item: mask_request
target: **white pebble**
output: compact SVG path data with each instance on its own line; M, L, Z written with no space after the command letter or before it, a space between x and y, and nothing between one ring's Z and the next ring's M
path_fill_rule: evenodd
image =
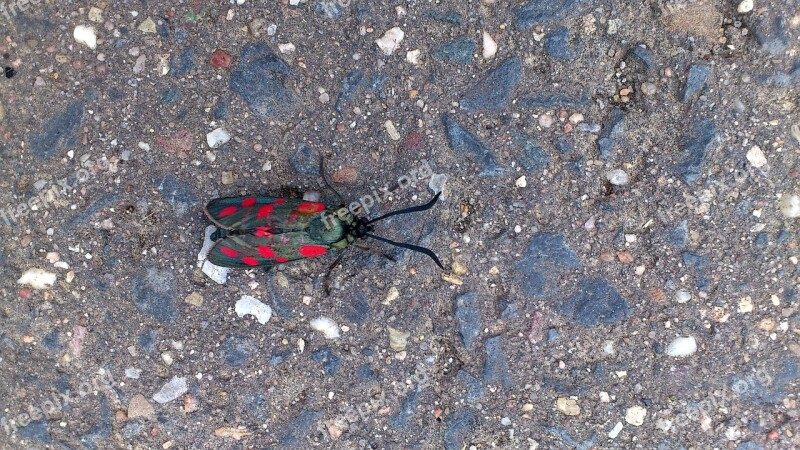
M686 303L691 300L691 293L687 291L683 290L681 290L676 293L676 301L679 303Z
M251 315L261 324L266 324L270 319L272 315L272 311L270 306L266 305L254 297L247 295L243 295L237 302L235 306L235 312L240 317L247 315Z
M741 14L747 13L753 10L754 6L754 1L752 0L742 0L739 4L737 8L737 12Z
M202 272L218 284L223 284L227 281L227 276L230 270L229 268L217 266L206 260L207 255L214 243L209 237L218 229L214 225L210 225L205 229L204 243L198 255L198 266L201 267Z
M141 369L131 368L126 368L125 371L125 376L128 378L133 379L137 379L140 377L141 373Z
M95 28L91 26L79 25L74 28L73 37L77 42L85 45L91 49L96 49L97 45L97 40Z
M404 33L402 29L398 27L394 27L385 32L383 36L375 41L377 45L385 55L389 56L398 48L400 43L404 38Z
M759 146L754 146L747 152L746 156L747 160L751 163L751 165L757 168L762 167L767 164L767 160L763 152Z
M619 169L614 169L606 172L606 177L611 184L618 186L626 185L629 181L629 177L627 173L623 170Z
M218 128L207 134L207 142L210 148L217 148L226 143L230 141L231 137L227 131L222 128Z
M627 409L625 418L626 422L632 425L637 426L641 426L644 422L645 417L647 412L646 408L639 406L634 406Z
M445 185L448 179L449 178L447 174L435 174L430 177L429 183L429 188L435 193L442 192L442 198L444 201L446 196L444 192Z
M18 284L23 284L28 285L37 290L47 289L53 286L56 280L57 275L38 268L31 268L26 271L17 281Z
M786 218L796 218L800 217L800 196L796 194L783 194L780 201L779 206L782 213Z
M501 420L501 424L504 426L511 426L512 422L510 418L506 417L503 417Z
M498 47L497 43L487 31L483 31L483 50L482 55L484 59L491 59L497 53Z
M163 404L176 399L188 391L188 386L185 378L175 376L158 391L152 398L157 402Z
M697 346L695 338L692 335L687 337L680 337L673 340L666 350L666 354L670 356L679 357L691 355L697 351Z
M284 54L293 53L296 49L295 45L291 43L287 43L283 44L278 44L279 50L280 52Z
M303 193L303 201L314 202L319 202L321 198L321 194L319 192L315 191L308 191Z
M410 63L414 65L418 65L420 63L420 59L421 52L418 48L414 50L406 52L406 60Z
M515 181L515 185L520 188L523 188L527 186L527 181L525 176L521 176Z
M623 429L623 425L621 422L617 422L617 423L612 430L608 433L608 437L612 439L615 439Z
M323 316L312 320L309 325L315 330L320 332L324 335L326 339L335 339L340 336L338 326L332 319Z
M387 133L392 140L397 141L401 139L401 135L400 134L391 120L387 120L384 124Z

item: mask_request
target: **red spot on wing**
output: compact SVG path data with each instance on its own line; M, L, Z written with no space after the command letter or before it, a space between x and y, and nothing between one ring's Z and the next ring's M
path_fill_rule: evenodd
M248 207L253 206L256 202L257 201L255 197L250 197L245 199L241 202L241 206L244 207Z
M222 218L230 215L234 213L238 210L238 207L234 205L223 208L219 213L219 217Z
M253 234L258 237L269 237L273 236L273 234L269 232L270 228L271 227L257 227L254 232Z
M320 212L324 210L325 208L324 204L315 202L302 202L296 209L297 212L303 214L311 214Z
M220 250L224 255L229 257L234 258L238 257L238 252L230 248L222 246L219 246Z
M270 216L273 211L274 206L272 205L274 204L269 204L261 207L258 211L256 215L257 219L262 219L267 217Z
M305 245L300 247L298 251L301 256L308 257L317 257L323 255L327 252L327 247L319 245Z
M250 257L245 257L241 258L241 260L244 264L252 266L255 266L259 264L259 262L257 259Z
M274 204L278 205L286 203L286 199L281 198L274 200Z
M288 258L282 257L277 257L276 256L275 261L279 263L283 263L288 261Z
M269 247L265 246L261 245L263 246L258 246L258 250L261 255L266 258L274 258L275 256L274 251Z

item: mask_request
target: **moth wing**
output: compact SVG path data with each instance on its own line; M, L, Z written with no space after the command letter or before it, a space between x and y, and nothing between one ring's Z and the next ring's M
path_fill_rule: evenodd
M306 232L289 232L265 236L260 236L249 234L230 236L217 241L208 253L207 260L218 266L233 268L269 267L277 264L305 258L315 257L324 255L332 248L328 245L314 242Z
M266 232L272 229L279 232L296 231L303 230L309 221L317 214L327 209L324 204L316 202L309 202L297 199L276 198L261 196L247 196L245 197L235 197L221 198L213 200L206 205L205 213L214 224L222 228L232 230L242 230L264 228Z

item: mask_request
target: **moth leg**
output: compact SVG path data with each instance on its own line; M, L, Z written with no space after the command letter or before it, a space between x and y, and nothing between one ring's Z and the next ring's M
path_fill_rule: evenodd
M382 250L371 247L358 243L354 243L353 246L379 256L383 257L388 260L392 262L397 262L395 258L390 255Z
M330 276L333 270L339 265L342 258L347 251L347 247L341 251L337 257L327 270L324 279L323 286L326 296L330 296Z

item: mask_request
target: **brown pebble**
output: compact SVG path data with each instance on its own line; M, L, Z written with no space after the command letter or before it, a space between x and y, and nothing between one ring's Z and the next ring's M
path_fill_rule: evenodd
M31 291L29 288L25 287L20 289L18 294L20 298L27 300L31 297Z
M231 63L231 57L228 53L221 49L218 49L213 52L210 59L210 62L214 67L219 68L227 68Z
M614 256L609 252L602 252L599 257L601 261L606 263L610 263L614 261Z
M123 410L117 410L115 414L115 420L118 422L123 422L127 420L127 415L125 411Z
M337 131L342 132L346 131L346 125L342 123L339 123L336 127Z
M629 264L633 262L634 258L632 254L628 251L620 251L616 253L619 260L622 264Z
M334 172L332 176L332 180L336 183L343 183L347 184L349 183L353 183L357 181L358 175L356 168L351 166L347 166Z
M563 129L565 133L569 133L573 131L573 127L574 128L572 123L566 123L563 128Z
M769 431L767 435L768 439L774 441L778 439L779 438L779 434L778 431L773 429L774 430Z
M199 409L199 402L194 395L190 394L186 394L183 399L183 408L184 412L188 413L196 411Z

